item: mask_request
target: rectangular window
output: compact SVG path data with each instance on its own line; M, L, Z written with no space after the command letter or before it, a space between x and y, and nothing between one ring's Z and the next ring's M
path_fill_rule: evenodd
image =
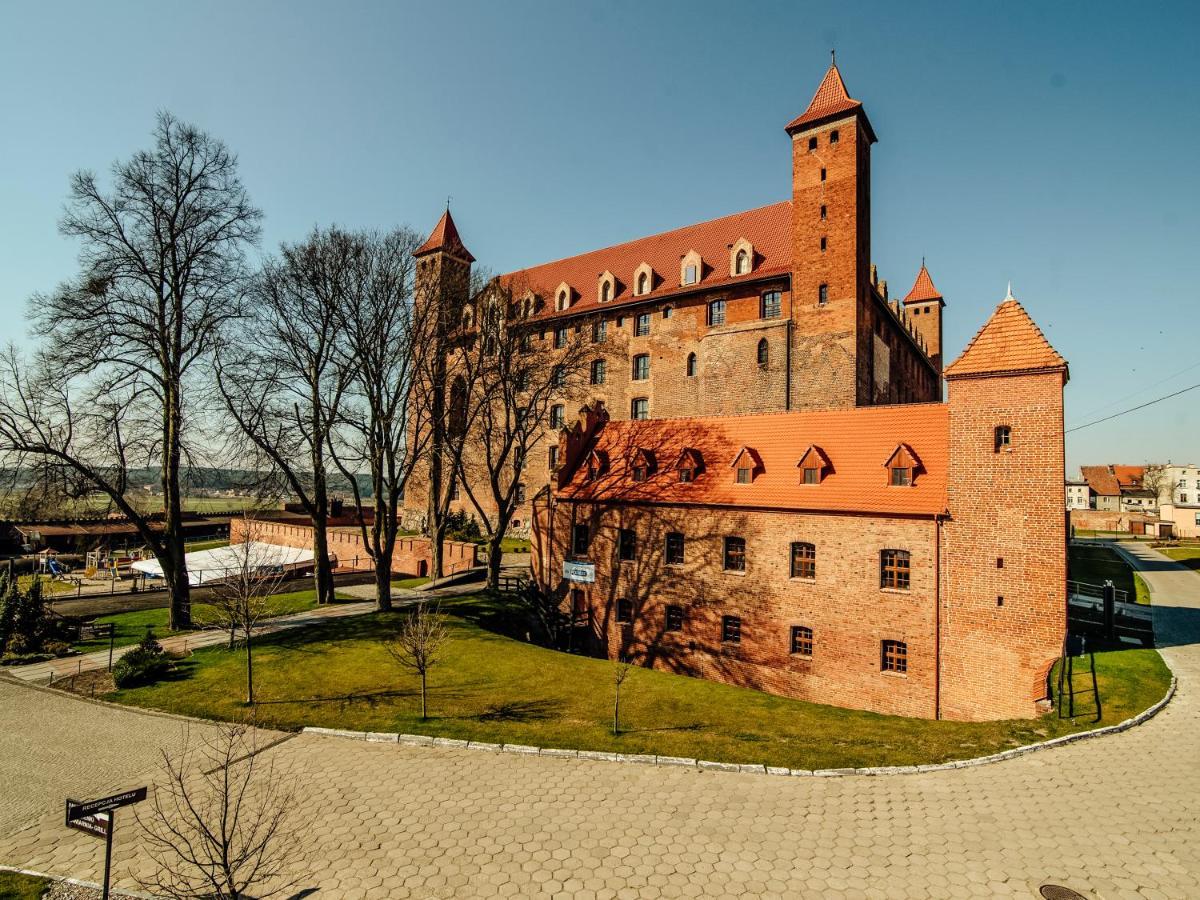
M820 470L815 467L806 467L803 471L803 484L818 484L820 481Z
M791 647L790 652L795 655L809 657L813 655L813 633L811 628L804 626L793 626L791 629Z
M678 470L678 481L681 483L689 483L693 481L694 475L693 469L689 468L682 468Z
M760 317L764 319L777 318L781 315L781 291L769 291L762 294L760 302Z
M617 620L618 624L628 624L632 623L633 615L633 606L632 601L625 599L619 599L617 603Z
M671 532L666 535L665 548L665 560L667 565L682 565L684 562L684 534L676 532Z
M554 345L556 349L562 349L566 347L568 336L568 329L565 327L559 327L555 331Z
M997 426L994 431L994 448L995 452L1001 452L1011 449L1011 426Z
M648 477L648 468L644 465L639 466L634 466L632 470L632 481L639 483L647 481Z
M724 538L724 571L744 572L746 568L746 547L745 538L731 536Z
M693 265L689 265L685 267L684 285L691 285L697 283L697 266Z
M519 351L523 353L528 353L532 351L532 337L528 332L521 334L519 341Z
M449 499L452 501L458 500L460 496L460 490L458 481L456 480L451 483L449 491Z
M564 422L564 406L560 404L554 404L550 410L550 427L553 429L562 429Z
M606 375L606 361L602 359L592 361L591 368L591 383L594 385L604 384Z
M819 286L818 297L818 305L824 306L828 301L828 284L822 284Z
M726 301L722 299L711 301L708 305L708 310L707 317L709 326L721 326L725 324L726 320Z
M526 487L524 483L518 483L516 487L516 502L519 504L526 502Z
M558 460L558 446L554 445L548 447L548 465L550 470L552 471L557 468Z
M631 403L631 418L635 420L645 420L649 418L648 409L648 398L634 398Z
M893 467L891 470L891 486L909 486L911 483L911 470L906 467Z
M791 560L790 569L792 578L815 579L815 545L804 542L792 542L791 547Z
M636 316L635 323L635 336L647 336L650 332L650 324L651 318L650 313L641 313Z
M622 561L633 561L636 556L636 532L631 529L620 529L619 534L619 559Z
M752 480L752 467L738 467L736 474L736 482L739 484L749 484Z
M575 524L572 529L572 553L575 555L587 555L590 541L590 530L588 524Z
M889 549L881 551L880 558L880 584L881 588L904 590L910 589L910 555L908 551Z
M564 367L560 365L556 365L552 370L551 382L553 387L558 388L566 387L566 371Z
M683 629L684 612L682 607L678 605L668 605L666 608L666 615L665 630L669 632L681 632Z
M598 320L592 324L592 341L596 343L601 343L606 340L607 324L606 320Z
M722 619L722 641L729 643L740 643L741 637L741 625L740 618L735 616L724 616Z
M650 358L649 354L638 354L633 357L632 376L633 380L638 381L648 380L650 371Z
M881 646L881 667L883 671L906 673L907 669L907 647L905 642L890 640L884 640Z

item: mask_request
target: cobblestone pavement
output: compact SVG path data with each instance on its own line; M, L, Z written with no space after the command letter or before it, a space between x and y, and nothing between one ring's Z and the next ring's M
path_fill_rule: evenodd
M309 886L316 897L359 898L535 896L585 898L728 896L871 898L1032 897L1045 881L1066 885L1090 897L1200 897L1200 644L1200 580L1152 551L1139 548L1134 559L1153 591L1163 652L1180 679L1175 700L1140 728L985 766L901 776L781 777L418 746L374 744L304 734L269 751L304 779L304 816L312 822ZM59 813L0 839L0 862L95 880L101 863L99 841L63 829ZM144 716L132 711L105 710L32 692L22 703L47 715L37 715L13 749L7 728L0 732L0 756L40 752L47 720L103 715L131 749L141 746ZM133 828L124 830L115 849L115 871L121 885L150 862L139 850ZM75 745L58 765L66 769L87 753ZM5 704L29 688L6 688Z

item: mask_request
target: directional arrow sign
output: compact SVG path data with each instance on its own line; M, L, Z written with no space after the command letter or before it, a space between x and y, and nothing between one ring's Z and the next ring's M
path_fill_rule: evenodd
M72 801L67 799L67 826L101 838L107 838L111 830L112 816L111 812L103 812L72 819L72 805L79 806Z
M79 803L67 799L66 821L68 825L76 820L99 813L108 812L124 806L133 804L146 799L147 793L146 786L96 800Z

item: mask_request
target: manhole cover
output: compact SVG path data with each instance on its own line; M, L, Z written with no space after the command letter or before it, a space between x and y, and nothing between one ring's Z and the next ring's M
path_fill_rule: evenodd
M1084 895L1072 889L1060 885L1050 884L1045 884L1040 887L1039 891L1043 898L1047 900L1086 900Z

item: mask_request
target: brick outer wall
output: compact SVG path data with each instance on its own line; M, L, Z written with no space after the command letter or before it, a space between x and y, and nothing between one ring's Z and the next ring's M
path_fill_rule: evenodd
M542 509L534 544L535 575L570 608L572 587L583 591L590 614L592 648L612 658L624 656L650 667L751 687L804 700L907 716L933 717L935 698L934 524L933 520L692 508L578 505L558 503L552 518ZM596 563L597 581L591 585L571 585L561 580L562 565L574 517L589 523L593 537L586 560ZM912 582L908 591L882 590L879 585L879 554L882 549L903 549L911 552ZM790 542L803 541L816 545L817 571L815 580L790 579ZM909 671L904 676L881 671L881 642L886 639L907 642ZM743 574L723 572L723 539L728 534L747 539L747 571ZM810 659L790 653L790 631L793 624L812 628L815 649ZM636 529L639 554L634 562L617 562L617 534L621 527ZM671 530L685 534L685 564L665 565L665 536ZM735 645L721 641L722 616L740 616L742 641ZM685 608L682 632L666 632L666 607L672 603ZM627 625L616 622L618 599L633 601L633 622Z
M257 520L251 524L254 540L282 546L311 549L313 545L313 530L311 525ZM432 557L430 540L424 537L402 537L397 539L393 554L392 571L398 575L427 575ZM370 560L363 546L361 535L356 528L333 528L328 531L329 553L337 558L338 565L363 569L371 566ZM445 540L443 547L446 574L450 575L470 569L474 564L476 548L474 544ZM245 541L246 524L234 518L230 526L230 539L233 544Z
M1066 513L1064 507L1063 373L1049 373L954 379L949 382L950 461L943 575L942 713L947 718L976 720L1034 716L1037 700L1046 696L1047 671L1061 652L1066 623ZM996 453L994 447L994 427L1002 425L1012 427L1012 450Z

